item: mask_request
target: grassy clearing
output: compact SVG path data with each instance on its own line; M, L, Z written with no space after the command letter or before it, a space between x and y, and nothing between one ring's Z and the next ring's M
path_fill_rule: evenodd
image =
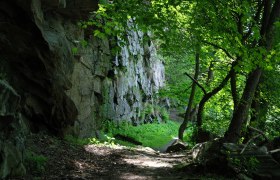
M157 123L151 124L144 124L140 126L133 126L129 124L124 122L119 125L110 122L106 125L108 130L107 135L111 137L112 137L117 134L119 134L130 137L142 143L144 147L145 146L148 147L157 148L163 146L176 136L177 138L178 127L179 129L179 124L175 122L171 121L167 121L166 123L156 124ZM130 143L129 143L122 141L116 140L117 143L128 146L134 146Z
M142 146L154 148L158 148L162 147L168 143L172 139L177 137L178 131L180 124L176 122L168 120L164 123L160 123L145 124L137 126L134 126L124 121L124 122L117 124L113 122L106 122L103 128L106 129L102 133L103 138L101 140L94 138L90 138L82 139L71 136L66 136L65 139L69 142L73 144L79 145L94 144L98 144L113 145L118 144L131 147L133 147L136 145L129 142L120 140L114 138L114 136L118 134L129 137L137 141L142 143ZM194 129L191 124L190 127L186 129L184 136L184 140L191 146L193 145L192 140L192 136Z

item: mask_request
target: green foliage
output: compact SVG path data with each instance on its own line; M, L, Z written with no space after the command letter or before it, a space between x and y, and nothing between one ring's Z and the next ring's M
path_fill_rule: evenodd
M113 137L111 137L107 135L105 135L105 141L103 143L106 145L115 145L115 138Z
M85 40L78 40L80 41L75 41L75 43L76 43L74 47L71 48L71 53L74 55L79 55L83 52L81 51L88 46L88 42Z
M34 171L39 174L42 174L45 170L48 160L48 158L43 155L40 155L35 153L31 151L27 151L25 158L25 162L26 166L30 169L28 170Z
M131 0L126 1L116 0L111 2L105 0L99 3L99 9L91 14L89 19L79 24L82 28L90 29L96 37L103 39L109 37L116 36L123 41L116 44L126 44L128 30L140 30L145 33L152 32L152 39L158 46L161 54L165 57L167 86L159 93L161 97L168 97L175 106L184 109L187 104L190 91L191 80L183 74L187 72L192 75L194 70L194 53L197 46L201 46L201 74L197 81L209 92L219 85L220 83L228 73L233 63L238 60L238 64L234 68L237 74L237 91L240 98L243 91L248 74L257 67L269 72L269 77L273 77L272 83L265 80L267 87L262 89L263 98L270 102L275 102L273 106L269 106L269 111L272 107L278 110L279 104L277 93L272 93L271 89L277 89L273 92L278 92L279 88L275 80L278 76L273 76L279 69L279 53L280 45L279 20L275 24L275 37L273 41L271 49L267 48L265 40L268 37L263 37L261 30L263 12L260 1L221 1L217 0L209 1L180 1L158 0L145 1ZM206 103L204 116L205 120L203 128L216 134L222 136L226 129L232 116L233 108L230 86L228 84L223 90L208 102ZM271 118L274 113L270 113L266 126L271 134L276 134L273 127L268 124L274 124L275 118ZM207 77L208 69L211 63L215 64L212 68L214 75L213 80L209 83ZM148 106L142 114L142 117L154 113L157 109ZM194 102L194 106L198 103L203 95L201 90L197 90ZM260 17L256 18L259 12ZM273 87L275 83L277 86Z
M209 132L218 136L222 137L227 129L233 112L233 103L231 99L231 94L226 89L224 90L223 90L215 96L207 103L205 108L204 123L202 127Z
M236 168L238 168L238 172L251 172L255 170L259 167L260 163L258 159L257 158L253 156L249 157L242 156L240 157L235 157L229 158L229 162Z
M188 123L188 127L186 129L184 133L183 140L184 138L184 141L188 143L189 147L193 147L195 144L195 135L197 131L197 127L196 127L195 123Z
M72 54L75 55L78 53L78 48L77 47L73 47L71 50Z
M280 119L277 117L280 117L280 108L276 106L272 106L265 120L264 131L265 131L268 138L271 139L275 138L280 136Z
M71 135L67 135L66 137L65 135L65 140L69 142L74 145L82 146L92 144L101 145L105 145L112 146L116 144L115 142L115 138L107 135L104 135L104 138L100 140L94 137L88 138L81 138L75 137Z

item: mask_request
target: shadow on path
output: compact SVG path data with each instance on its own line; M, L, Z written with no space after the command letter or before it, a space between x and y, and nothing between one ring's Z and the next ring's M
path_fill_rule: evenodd
M29 139L27 144L34 153L45 156L48 160L45 166L44 171L38 172L38 169L27 168L28 175L18 179L97 179L165 179L189 179L183 172L179 172L178 168L174 168L174 166L181 164L187 161L189 157L186 152L183 154L165 154L156 152L150 148L138 147L133 149L121 146L116 146L112 147L95 145L77 146L61 140L44 135L38 136L36 135Z

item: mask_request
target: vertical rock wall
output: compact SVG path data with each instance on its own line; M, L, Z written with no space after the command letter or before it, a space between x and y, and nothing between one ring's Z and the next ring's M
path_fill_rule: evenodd
M127 45L121 48L121 52L117 55L112 54L113 43L117 38L97 39L86 33L77 26L77 22L81 19L86 18L89 12L97 8L97 2L89 0L75 0L71 1L53 0L48 1L34 0L21 1L17 0L2 1L0 3L1 34L0 38L1 70L0 77L8 82L20 96L19 112L29 123L30 128L35 131L47 130L57 134L63 134L67 131L78 135L82 137L91 136L99 129L103 121L109 120L114 121L130 121L136 124L144 121L145 117L142 112L146 105L155 103L152 95L164 84L164 66L156 54L155 48L152 42L143 42L144 36L149 36L141 32L131 31L127 32L128 41ZM89 43L85 46L81 45L84 40ZM127 26L134 26L131 22ZM77 48L77 52L72 51Z
M163 86L164 80L164 68L162 63L158 58L152 42L143 42L143 38L144 34L140 32L128 32L128 37L129 41L127 46L122 47L118 56L112 55L110 47L110 41L106 39L102 40L94 38L90 40L88 47L81 49L74 65L74 71L72 75L72 87L68 92L69 98L70 96L78 108L79 115L75 124L75 130L82 136L86 136L90 135L97 130L102 122L107 120L118 121L124 120L136 123L143 122L144 118L141 113L147 103L154 103L153 95L159 88Z

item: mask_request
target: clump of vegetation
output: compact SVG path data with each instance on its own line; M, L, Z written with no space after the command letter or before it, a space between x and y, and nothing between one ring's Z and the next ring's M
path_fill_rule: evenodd
M251 172L257 169L260 163L256 157L236 157L234 158L229 158L229 162L236 168L237 168L238 173L239 172Z
M146 118L152 118L152 120L151 122L154 122L154 120L159 123L162 122L167 122L169 119L169 115L166 109L157 105L147 104L146 104L142 112L141 111L140 119L144 120L145 123L150 122L150 121Z
M88 138L81 138L75 137L71 135L67 135L66 137L65 135L65 140L70 143L74 145L76 145L80 146L92 144L101 145L113 145L117 144L115 142L115 138L107 135L104 135L104 138L101 140L98 139L94 137Z
M37 174L41 174L45 172L45 170L48 160L48 158L43 155L38 154L32 151L28 151L26 154L25 159L25 163L29 170Z
M195 123L189 123L187 128L186 129L184 133L184 138L183 136L184 141L188 143L189 147L193 147L196 143L195 142L195 138L194 134L195 135L197 131L197 127L196 127Z

